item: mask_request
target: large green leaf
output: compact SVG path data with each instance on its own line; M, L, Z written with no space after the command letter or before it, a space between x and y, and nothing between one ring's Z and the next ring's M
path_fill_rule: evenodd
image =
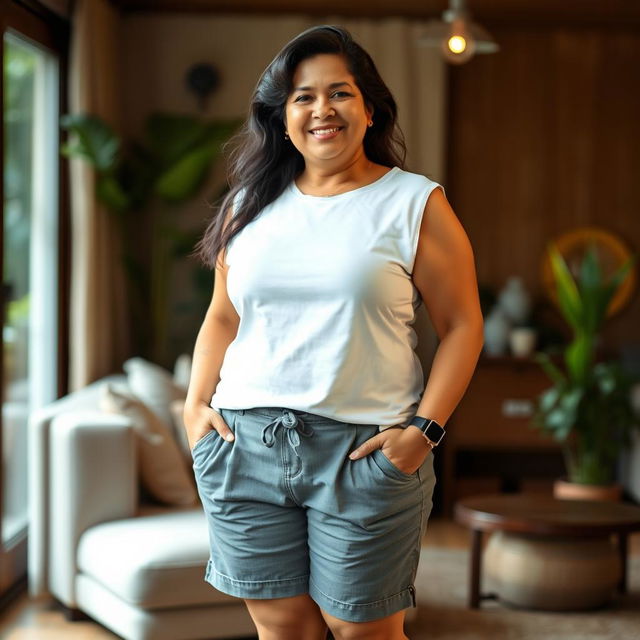
M551 387L542 393L539 398L539 408L542 412L546 413L550 412L559 401L563 390L559 387Z
M158 166L162 169L166 169L176 162L202 139L206 127L204 123L189 115L181 115L157 113L153 113L146 119L145 140L152 156L156 159Z
M612 290L611 297L617 292L627 278L638 257L637 254L629 257L611 277L609 280L608 285Z
M98 117L88 114L67 114L60 118L61 126L75 135L74 139L62 147L61 152L66 156L81 156L88 160L99 172L111 172L116 168L120 147L120 140L109 126Z
M617 379L618 368L612 363L599 363L594 366L593 374L600 392L605 396L610 396L616 389L618 380Z
M209 147L202 147L185 155L168 170L160 176L155 185L155 191L158 196L169 202L179 202L193 195L206 176L215 151Z
M142 208L149 198L153 191L154 184L157 177L158 170L156 165L156 161L146 148L135 142L129 145L126 160L123 164L122 171L122 181L131 198L133 208L137 210Z
M239 125L241 121L237 119L218 120L211 122L203 122L191 116L158 113L154 113L148 118L146 123L145 138L152 156L157 160L160 171L164 172L168 170L176 163L182 160L184 156L203 146L209 146L218 154L222 145Z
M547 429L551 432L555 440L562 441L567 437L574 425L574 415L561 406L558 406L547 415L546 420Z
M538 352L534 354L534 360L538 362L544 371L555 384L560 385L564 384L566 381L566 377L562 371L554 364L548 354L543 352Z
M557 288L559 306L564 318L572 327L577 328L581 327L582 313L582 303L577 285L564 260L555 245L551 244L548 250L555 279Z
M595 244L592 242L589 247L584 256L580 266L580 273L579 282L580 286L587 287L592 289L600 287L602 283L602 274L597 254L597 250Z
M575 387L563 393L556 408L549 415L548 421L550 426L554 427L554 438L558 441L562 441L566 439L576 425L579 405L584 395L584 390L578 387Z
M239 128L243 121L242 119L229 119L225 120L217 120L206 124L201 142L205 142L211 144L220 154L223 144L227 142L234 132Z
M568 371L571 379L579 383L583 383L587 378L593 360L594 338L593 334L583 331L577 331L572 342L565 351L565 359Z
M122 213L128 210L131 205L131 201L126 192L124 192L118 181L110 174L106 174L97 176L96 189L96 194L97 198L111 209L117 212Z
M592 244L586 253L581 263L580 273L578 285L579 292L582 303L582 326L583 330L589 333L596 333L599 329L605 317L607 304L602 295L603 291L602 275L595 246Z

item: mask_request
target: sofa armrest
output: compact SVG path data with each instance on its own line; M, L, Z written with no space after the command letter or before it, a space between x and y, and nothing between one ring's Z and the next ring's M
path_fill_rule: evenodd
M102 378L83 388L62 397L46 405L34 409L29 416L28 427L28 495L29 521L28 570L29 595L33 598L48 595L49 555L48 555L50 528L49 514L50 510L49 494L51 457L50 452L50 431L51 423L57 415L78 411L95 411L98 405L102 385L107 381L119 385L126 385L126 376L122 374L113 374Z
M58 415L51 421L50 445L49 490L48 588L51 593L69 606L75 605L75 586L77 547L79 538L86 529L97 523L135 516L138 507L139 491L137 472L137 448L133 426L130 420L123 416L92 411L77 411Z

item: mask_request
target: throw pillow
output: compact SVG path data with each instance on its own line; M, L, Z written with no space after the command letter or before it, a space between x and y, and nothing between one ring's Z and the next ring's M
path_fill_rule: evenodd
M175 440L168 424L164 422L139 399L132 394L116 388L109 382L105 382L100 389L100 409L106 412L123 414L131 419L137 436L138 448L138 463L142 484L153 497L163 503L174 505L190 505L196 503L197 494L193 479L184 462L184 457Z
M185 460L189 453L188 448L184 450L183 441L179 432L173 428L172 416L168 406L173 400L186 398L187 390L173 380L172 373L160 366L140 357L133 357L124 362L123 368L127 375L127 383L132 394L141 401L158 417L166 424L172 426L174 438L180 445L183 450Z
M191 354L186 353L179 355L174 366L173 377L175 384L187 391L189 386L192 363L192 358Z
M172 423L175 431L180 441L180 445L183 450L185 449L189 452L189 456L188 460L192 462L192 456L190 452L189 444L185 427L183 415L185 401L182 399L178 399L171 402L170 406L170 410L172 417Z

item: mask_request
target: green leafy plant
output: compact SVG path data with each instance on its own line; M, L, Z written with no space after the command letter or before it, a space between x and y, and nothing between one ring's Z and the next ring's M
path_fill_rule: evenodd
M548 247L556 287L558 307L564 319L572 329L573 339L562 352L563 367L557 366L548 353L536 353L535 358L554 384L539 396L532 424L561 443L569 480L581 484L606 485L614 481L615 467L620 450L630 445L632 430L640 428L640 420L634 412L631 399L631 388L639 381L625 371L618 361L597 361L596 355L599 333L606 319L611 301L628 276L635 261L635 256L626 261L608 281L604 279L595 247L590 246L581 263L578 276L574 278L556 245Z
M142 142L130 141L127 145L102 119L90 114L65 115L61 119L61 126L72 134L69 142L61 148L65 156L82 158L95 169L95 197L114 213L122 238L122 258L129 282L133 325L136 331L136 343L143 353L161 363L166 356L169 316L167 307L171 261L184 254L186 244L191 249L200 230L192 231L181 228L175 221L177 207L195 195L209 174L212 165L220 156L223 144L241 123L240 118L205 122L190 116L154 113L147 118ZM148 261L140 254L141 234L149 235L150 257ZM146 211L151 214L146 225L142 213Z

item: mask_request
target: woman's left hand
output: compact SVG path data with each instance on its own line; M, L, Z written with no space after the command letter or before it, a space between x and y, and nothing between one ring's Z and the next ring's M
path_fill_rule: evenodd
M408 474L414 473L424 462L431 451L431 447L421 432L419 428L410 425L406 428L389 428L377 434L363 443L355 450L349 454L349 458L354 460L367 455L376 449L381 449L385 456L398 468Z

